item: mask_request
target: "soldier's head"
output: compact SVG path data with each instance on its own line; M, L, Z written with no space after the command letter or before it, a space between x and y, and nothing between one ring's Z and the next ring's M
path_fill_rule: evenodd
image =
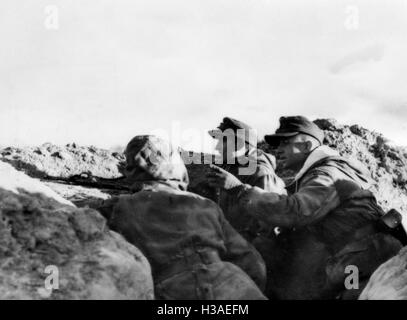
M210 130L209 133L213 138L217 140L215 148L224 159L230 159L245 155L244 154L248 149L257 147L257 135L254 129L248 125L242 122L235 119L229 117L225 117L218 127L214 130Z
M178 151L174 149L170 142L163 140L163 139L153 135L140 135L133 138L128 144L125 151L126 161L126 166L124 170L124 173L129 180L133 182L152 181L150 180L163 181L176 181L183 185L185 188L189 181L187 171Z
M289 169L297 172L301 169L309 154L323 143L324 137L324 133L319 127L305 117L299 116L295 116L291 117L280 117L280 127L277 129L275 134L265 136L266 142L276 149L276 154L278 165L281 169Z

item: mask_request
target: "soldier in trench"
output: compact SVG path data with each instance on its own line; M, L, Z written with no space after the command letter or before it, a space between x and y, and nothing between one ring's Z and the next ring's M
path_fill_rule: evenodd
M217 128L209 131L210 136L216 140L216 144L215 148L221 157L221 167L236 177L243 183L257 187L263 190L280 194L286 194L284 181L275 174L276 162L275 157L257 148L257 134L253 128L241 121L226 116ZM225 190L220 189L218 203L223 211L226 218L234 228L250 242L256 244L261 243L264 238L264 234L269 234L273 232L268 227L252 217L240 213L240 208L235 201Z
M265 264L259 253L241 236L231 226L224 217L222 211L215 202L185 190L189 181L187 172L179 154L169 143L157 137L148 135L137 136L130 141L125 151L126 159L125 175L131 183L132 194L112 198L103 202L98 209L106 218L111 229L120 233L131 243L138 247L150 261L154 281L156 298L161 299L266 299L261 290L265 288L266 280Z
M383 218L387 216L378 204L370 189L370 174L360 163L343 158L335 151L323 145L324 133L312 122L302 116L280 117L280 126L274 134L265 137L266 142L277 148L278 165L287 170L291 170L296 173L294 181L286 187L288 195L283 195L273 192L268 192L244 183L223 169L213 166L213 171L208 176L209 183L226 191L239 207L242 214L255 218L272 227L280 227L281 233L268 244L268 253L265 257L269 275L267 293L268 297L283 299L353 299L357 298L374 270L381 264L396 254L402 247L400 241L393 236ZM347 273L349 265L358 272L357 278L359 283L351 287L346 287Z

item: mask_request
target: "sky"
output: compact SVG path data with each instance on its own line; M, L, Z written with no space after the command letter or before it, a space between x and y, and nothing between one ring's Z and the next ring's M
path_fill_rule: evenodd
M337 0L170 0L1 0L0 8L0 145L37 145L47 142L62 144L73 142L107 148L123 146L136 134L167 134L173 142L187 149L208 151L213 146L206 132L218 125L225 115L242 120L258 130L259 136L276 131L280 115L304 115L311 119L334 118L344 124L357 124L381 133L398 145L407 145L407 2L403 0L351 0L347 1Z

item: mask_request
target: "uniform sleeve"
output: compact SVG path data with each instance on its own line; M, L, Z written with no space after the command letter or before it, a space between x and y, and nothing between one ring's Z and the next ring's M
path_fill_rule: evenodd
M253 186L255 186L266 191L281 194L286 194L285 185L283 181L275 174L264 174L259 176L258 176L253 183Z
M339 205L340 199L333 180L329 175L322 172L313 171L315 172L308 174L298 191L291 196L282 195L272 192L265 192L259 188L246 186L239 192L239 203L247 213L266 223L276 226L285 227L298 227L305 226L325 216L326 214Z
M222 212L219 208L220 216L220 221L224 235L224 239L226 248L226 253L222 258L226 261L228 261L238 266L250 276L262 291L264 291L266 284L266 266L261 256L254 247L243 238L229 223L224 217Z

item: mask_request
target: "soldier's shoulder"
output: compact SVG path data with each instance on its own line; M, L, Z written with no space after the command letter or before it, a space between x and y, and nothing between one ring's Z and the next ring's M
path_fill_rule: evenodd
M264 175L273 174L275 173L275 171L273 167L266 163L258 163L257 166L256 170L256 174L260 176Z
M214 201L210 199L193 192L189 191L183 191L184 196L196 201L199 202L203 203L204 205L211 206L218 206Z
M320 164L316 164L309 169L303 176L303 179L306 179L314 177L325 176L332 177L336 175L335 171L339 170L337 168L326 163L318 163Z
M121 195L116 195L118 196L113 196L107 199L103 199L99 200L99 206L113 206L119 202Z
M156 193L156 196L159 197L164 196L170 198L177 203L187 205L185 206L207 207L209 208L217 206L215 202L210 199L193 192L186 190L175 189L170 192L161 193L163 194Z
M263 158L259 158L257 162L257 165L255 175L260 177L262 176L271 175L275 175L275 165L271 163L267 160Z
M276 166L276 160L275 156L262 150L258 149L256 153L257 159L258 164L262 164L265 166L275 168Z
M335 163L335 159L327 158L317 162L308 169L300 179L302 184L312 180L319 179L323 179L324 183L328 183L328 181L335 182L338 178L343 176L343 172L340 169Z

